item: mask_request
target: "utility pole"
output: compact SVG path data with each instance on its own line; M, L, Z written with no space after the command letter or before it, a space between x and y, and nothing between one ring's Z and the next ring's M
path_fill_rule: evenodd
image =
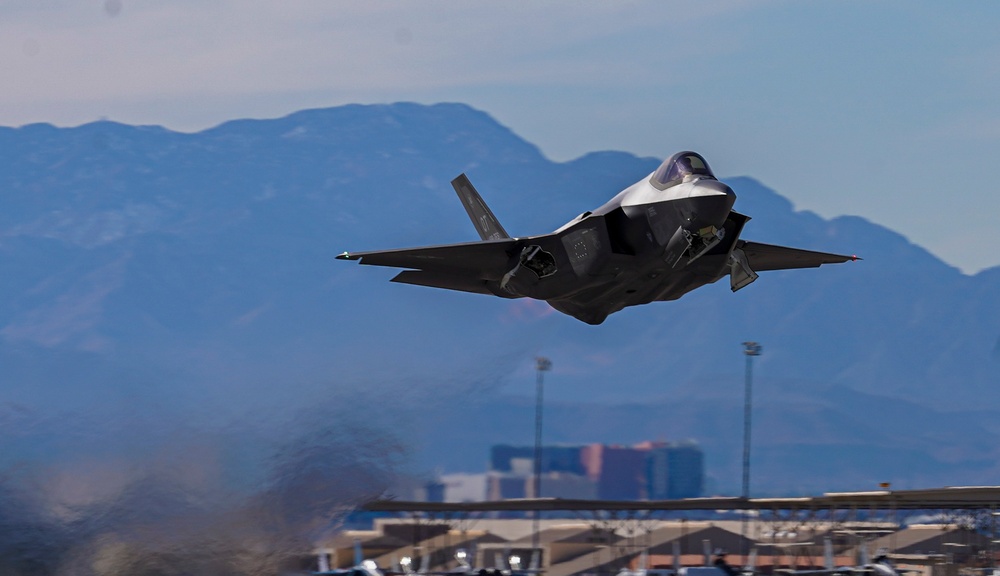
M762 347L756 342L748 341L743 343L746 360L745 380L744 415L742 477L742 497L745 501L749 499L750 473L751 420L752 396L752 359L762 353ZM746 546L748 515L749 509L744 509L742 514L741 537L741 556L746 559Z
M551 370L552 364L548 358L542 357L536 357L536 396L535 429L533 479L533 495L535 499L541 497L541 467L542 445L542 430L544 373ZM533 514L533 536L532 540L533 552L537 551L539 543L539 529L540 511L536 510Z

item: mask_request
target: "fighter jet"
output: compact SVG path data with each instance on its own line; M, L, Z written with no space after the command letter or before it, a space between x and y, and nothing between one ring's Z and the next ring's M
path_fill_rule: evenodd
M554 232L536 236L510 237L464 173L451 182L480 236L482 241L447 245L341 254L338 259L359 260L361 264L405 268L391 281L512 298L527 297L546 301L552 308L592 325L601 324L609 315L628 306L674 300L699 287L712 283L728 275L734 293L755 281L761 271L811 267L854 260L858 257L802 250L741 240L739 235L750 217L732 210L736 196L731 188L717 179L702 155L687 150L670 156L654 172L625 189L597 209L583 213Z

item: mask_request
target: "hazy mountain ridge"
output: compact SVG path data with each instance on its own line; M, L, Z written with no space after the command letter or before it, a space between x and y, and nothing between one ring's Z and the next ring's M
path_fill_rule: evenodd
M475 469L485 458L485 443L503 441L531 426L487 426L455 445L448 414L458 406L489 422L499 413L516 420L520 400L507 401L505 393L527 392L525 365L537 352L552 356L550 432L558 441L628 441L654 437L697 437L706 444L715 474L735 472L742 371L739 342L752 337L765 345L757 366L763 419L783 424L772 434L761 428L762 458L770 458L773 483L789 477L802 446L829 446L848 482L865 476L851 467L853 446L869 446L858 467L901 450L928 482L955 484L989 477L999 427L991 427L988 413L971 412L1000 397L995 382L1000 315L1000 266L969 277L892 231L854 215L824 220L747 177L725 179L738 193L736 209L753 217L743 235L747 239L860 255L865 261L814 270L763 273L757 283L733 295L725 281L675 301L628 309L595 328L549 312L544 305L389 284L392 272L333 261L338 252L475 240L476 235L447 181L465 170L511 234L548 232L654 170L660 160L602 151L565 163L551 163L532 145L469 106L397 104L309 110L272 120L237 120L192 135L104 121L66 129L43 125L1 129L0 287L0 333L5 349L0 366L11 400L39 407L58 389L52 408L69 410L91 396L123 405L152 394L169 411L234 403L225 410L294 409L335 390L365 385L418 405L420 464ZM600 423L581 425L581 410ZM800 485L821 486L818 476ZM948 454L962 455L953 469Z

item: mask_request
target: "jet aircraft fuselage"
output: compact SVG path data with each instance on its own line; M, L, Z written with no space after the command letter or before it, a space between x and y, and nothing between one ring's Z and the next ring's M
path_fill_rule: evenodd
M690 291L729 275L733 292L756 280L758 271L819 266L857 258L742 241L739 237L748 217L732 210L737 197L731 188L717 179L703 158L694 152L681 152L664 161L656 171L627 188L598 209L585 212L551 234L513 238L509 236L464 174L452 182L482 240L478 242L419 248L342 254L339 259L358 260L366 264L405 268L392 281L515 298L528 297L547 301L553 308L590 324L600 324L612 313L629 306L676 299Z

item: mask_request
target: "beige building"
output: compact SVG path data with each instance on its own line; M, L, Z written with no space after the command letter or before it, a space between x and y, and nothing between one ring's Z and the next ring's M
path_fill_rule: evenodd
M316 544L316 553L328 553L332 567L346 568L354 564L353 541L360 541L365 559L372 559L383 569L398 570L401 558L412 557L414 567L430 571L445 571L457 568L456 551L465 550L473 567L492 571L508 567L507 560L512 554L521 557L522 568L527 568L536 554L544 576L612 575L624 568L638 569L641 552L648 551L647 568L697 567L712 561L717 550L725 552L728 564L742 568L749 560L740 551L756 549L755 569L765 575L780 569L823 568L823 540L833 540L836 566L856 566L861 560L860 547L865 547L871 560L882 550L902 569L911 570L919 576L957 576L960 566L968 568L988 566L993 549L989 537L951 525L916 525L899 531L884 523L821 525L780 530L765 522L750 521L747 539L740 536L740 521L666 521L606 518L589 521L542 519L537 540L532 535L533 520L474 517L448 523L422 520L378 519L372 531L346 531Z

